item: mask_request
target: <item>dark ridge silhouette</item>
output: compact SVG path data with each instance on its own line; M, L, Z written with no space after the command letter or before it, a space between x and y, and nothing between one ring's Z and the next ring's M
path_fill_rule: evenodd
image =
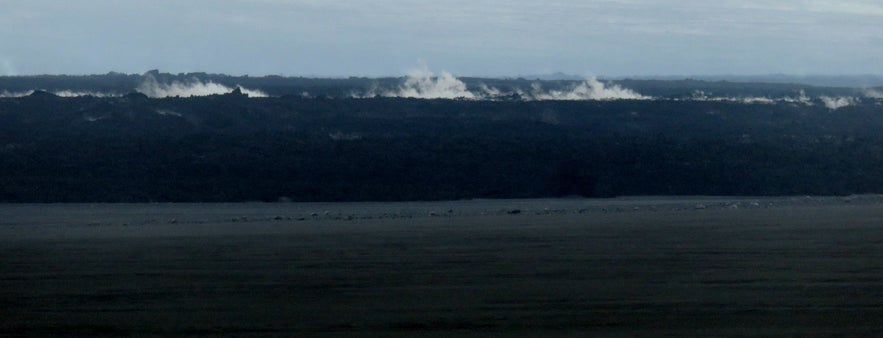
M52 93L42 90L35 90L30 94L29 93L28 97L35 98L51 98L56 97L56 95Z

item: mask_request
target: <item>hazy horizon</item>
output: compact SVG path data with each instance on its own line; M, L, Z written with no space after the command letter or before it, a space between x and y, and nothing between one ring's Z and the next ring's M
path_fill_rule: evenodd
M169 73L193 72L320 77L374 76L405 76L425 63L431 71L446 71L458 76L509 77L523 75L564 73L580 76L618 77L722 75L745 76L768 74L811 75L858 75L883 74L883 64L875 58L883 52L883 4L864 0L841 1L791 0L770 3L759 1L715 1L607 0L588 3L559 0L540 3L525 1L452 1L440 2L385 0L371 2L298 0L136 1L87 0L74 2L52 0L4 1L0 19L0 75L136 73L156 68Z
M722 73L694 74L673 74L665 75L651 74L607 75L602 74L594 75L584 75L559 71L544 73L532 73L501 75L458 74L441 69L420 68L416 67L399 74L389 74L367 75L352 74L330 75L302 74L262 73L261 74L220 72L195 70L177 72L161 69L151 69L129 72L113 70L79 73L30 73L0 74L0 77L62 76L99 76L111 74L132 75L142 75L155 71L162 74L181 75L203 73L211 75L220 75L236 77L265 77L272 76L329 79L368 78L406 78L420 71L429 71L436 77L441 72L447 72L461 78L515 79L520 78L532 79L537 78L541 79L582 80L588 78L595 78L605 80L621 80L625 79L646 80L666 80L695 79L699 80L714 79L741 78L745 79L756 78L858 78L867 77L883 79L883 73L827 73L805 74L779 73L727 74Z

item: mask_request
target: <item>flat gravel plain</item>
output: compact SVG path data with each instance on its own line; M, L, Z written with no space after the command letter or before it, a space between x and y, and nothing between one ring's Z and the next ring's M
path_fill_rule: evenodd
M842 197L655 197L594 199L483 200L405 203L95 204L0 204L0 336L156 336L603 336L883 336L883 197L874 194Z

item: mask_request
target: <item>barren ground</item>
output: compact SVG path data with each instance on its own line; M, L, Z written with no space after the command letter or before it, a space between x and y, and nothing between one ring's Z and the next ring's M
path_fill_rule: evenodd
M732 335L883 335L883 197L874 195L844 197L722 198L718 197L527 200L490 200L414 203L76 204L0 205L0 335L168 335L293 336L297 335L432 336L470 335L535 336Z

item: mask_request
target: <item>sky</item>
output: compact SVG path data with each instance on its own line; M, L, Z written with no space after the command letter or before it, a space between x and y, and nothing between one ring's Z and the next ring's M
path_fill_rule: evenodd
M883 0L790 0L768 1L744 0L596 0L592 1L536 0L369 0L361 1L303 0L57 0L0 0L0 75L136 73L154 69L166 72L204 72L242 75L329 76L402 76L424 64L433 71L445 70L459 76L515 76L561 72L574 75L595 76L742 75L773 74L806 75L883 74Z

